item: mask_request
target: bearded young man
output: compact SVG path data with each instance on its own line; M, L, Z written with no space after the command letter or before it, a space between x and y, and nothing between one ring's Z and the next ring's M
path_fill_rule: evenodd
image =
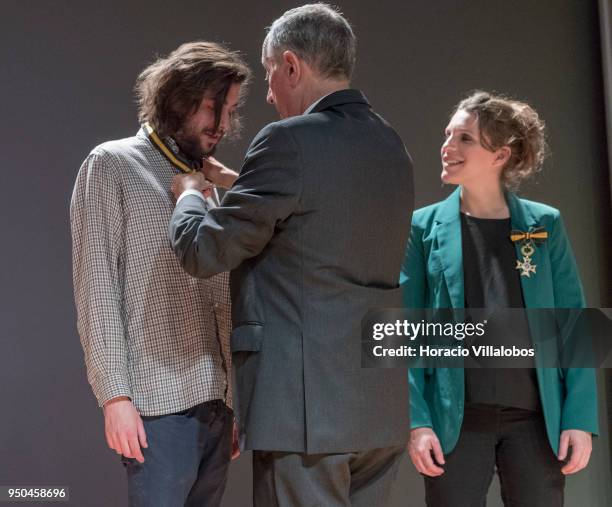
M157 60L140 74L135 88L142 127L134 137L104 143L93 149L79 170L70 209L73 244L73 273L79 332L85 355L88 378L104 414L106 441L121 456L127 471L130 506L218 506L223 495L232 448L233 415L230 407L229 354L230 308L227 273L221 273L207 280L196 280L183 272L167 241L167 226L174 204L168 188L174 175L201 167L203 157L211 155L224 135L237 127L236 112L251 72L239 55L220 45L207 42L193 42L182 45L167 57Z
M337 11L326 4L310 4L287 11L271 25L263 45L262 60L268 82L267 101L275 106L282 120L268 125L253 140L238 178L219 206L209 210L201 190L205 186L204 175L175 177L172 188L178 200L170 225L171 242L183 268L195 276L206 278L231 269L233 331L231 341L236 378L236 406L243 448L253 450L253 486L255 507L382 507L388 504L390 489L408 438L408 396L405 370L361 368L361 320L371 307L401 307L401 292L397 283L410 224L413 200L412 163L400 137L371 107L363 93L349 87L355 62L356 40L348 21ZM215 171L230 173L219 165L205 168L209 180L218 180Z

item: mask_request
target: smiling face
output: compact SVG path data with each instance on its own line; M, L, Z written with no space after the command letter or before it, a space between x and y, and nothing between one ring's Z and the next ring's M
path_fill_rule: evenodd
M228 91L220 115L220 121L218 126L215 130L215 100L211 95L205 94L198 107L185 121L182 127L175 135L175 140L183 152L194 160L199 160L205 156L212 155L221 139L230 129L231 121L240 101L240 91L241 85L233 82Z
M444 183L461 185L465 186L485 183L500 182L501 173L509 152L509 147L503 147L495 151L488 150L481 144L481 140L478 123L478 119L475 115L464 110L458 110L452 117L445 131L445 140L441 148L442 168L441 178Z

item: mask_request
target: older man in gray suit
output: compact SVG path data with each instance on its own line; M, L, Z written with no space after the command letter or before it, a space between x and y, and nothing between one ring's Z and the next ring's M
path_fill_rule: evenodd
M170 225L171 243L184 269L195 277L208 277L230 269L233 328L231 342L236 378L235 404L243 449L253 449L254 497L255 506L384 506L408 436L408 400L406 370L360 368L360 320L371 307L401 307L398 275L409 230L413 196L411 160L398 134L372 110L363 93L348 87L354 65L356 41L350 25L342 15L325 4L310 4L288 11L273 23L263 43L262 61L269 85L267 101L275 106L283 120L268 125L253 139L240 174L219 207L209 209L201 191L207 187L203 174L177 176L172 187L178 201ZM232 171L213 161L206 168L209 180L232 181Z

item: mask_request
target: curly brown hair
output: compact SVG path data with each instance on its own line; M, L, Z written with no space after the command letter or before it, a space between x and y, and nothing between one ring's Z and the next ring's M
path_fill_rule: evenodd
M478 90L457 104L452 115L461 110L474 114L478 119L481 146L488 150L493 151L507 145L511 151L510 158L502 170L501 179L504 186L510 190L517 190L520 184L540 170L548 151L545 135L545 124L536 111L526 103L511 99L502 95L495 95Z
M138 106L138 117L140 122L148 122L161 137L172 136L182 127L185 120L197 110L205 93L215 98L215 129L219 127L221 113L227 92L233 83L241 84L241 96L245 94L251 71L238 52L232 51L220 44L211 42L196 41L183 44L165 58L159 58L138 76L134 89ZM236 114L232 123L232 130L236 131L239 126L239 120Z

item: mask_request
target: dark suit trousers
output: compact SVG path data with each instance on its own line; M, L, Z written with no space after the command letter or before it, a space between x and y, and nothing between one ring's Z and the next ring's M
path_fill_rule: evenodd
M425 477L426 502L429 507L485 507L488 490L496 468L499 476L503 502L506 507L561 507L563 502L565 478L560 470L564 463L557 460L549 444L542 413L523 409L482 405L466 407L460 436L456 447L445 457L444 474L438 477Z
M309 454L257 451L253 451L253 491L254 507L385 507L389 502L391 486L395 478L400 460L405 453L404 447L390 447L359 452L340 454Z

